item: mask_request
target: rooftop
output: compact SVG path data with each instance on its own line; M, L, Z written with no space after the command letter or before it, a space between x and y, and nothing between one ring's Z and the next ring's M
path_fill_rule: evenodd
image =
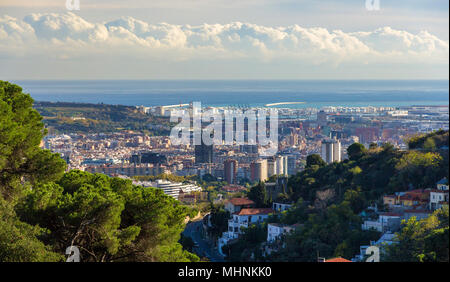
M351 261L341 257L336 257L338 258L334 258L325 260L325 262L351 262Z
M272 213L274 213L274 210L270 208L245 208L247 209L243 209L238 212L237 215L264 215Z

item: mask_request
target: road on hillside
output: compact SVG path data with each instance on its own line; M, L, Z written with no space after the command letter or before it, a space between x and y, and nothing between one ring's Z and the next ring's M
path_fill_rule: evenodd
M224 257L220 255L216 248L214 248L212 244L207 239L203 237L202 232L203 227L202 224L202 220L196 220L198 221L189 222L186 226L185 230L183 231L183 235L186 236L191 237L194 242L196 246L193 251L200 257L206 257L212 262L224 262Z

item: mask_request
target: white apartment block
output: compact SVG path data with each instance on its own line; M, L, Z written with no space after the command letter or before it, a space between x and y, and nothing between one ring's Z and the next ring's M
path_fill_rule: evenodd
M218 251L223 255L222 251L222 247L232 240L238 238L243 231L243 228L247 228L251 225L261 223L268 218L269 214L275 212L269 208L245 208L233 214L231 219L228 222L228 230L221 235L223 236L218 239Z

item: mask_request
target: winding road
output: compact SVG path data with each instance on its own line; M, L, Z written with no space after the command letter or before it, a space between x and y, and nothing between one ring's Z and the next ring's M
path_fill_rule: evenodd
M209 240L204 237L203 232L202 220L193 221L188 223L182 235L191 237L194 242L196 246L193 251L195 253L200 257L206 257L212 262L225 262L224 257L220 255L216 248L215 248Z

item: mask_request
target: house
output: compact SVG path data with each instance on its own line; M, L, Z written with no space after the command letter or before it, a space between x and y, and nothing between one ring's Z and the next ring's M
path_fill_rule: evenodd
M368 230L373 229L380 232L393 231L397 231L400 226L402 215L403 214L395 213L391 213L387 212L389 213L381 213L376 221L365 221L362 225L362 229L364 230Z
M283 234L291 232L295 229L295 227L289 225L277 223L269 223L267 226L268 230L267 235L267 242L269 242L269 243L274 241L278 238Z
M409 207L414 205L417 204L416 200L412 195L406 194L399 197L399 202L402 206L406 206Z
M288 210L293 206L292 203L280 203L274 202L272 205L273 210L277 211L278 212L282 212Z
M426 203L429 201L430 193L430 189L424 189L426 190L420 189L415 189L417 190L413 190L406 192L407 195L411 195L415 200L418 203Z
M225 210L229 211L231 215L232 214L239 212L241 209L246 208L250 208L255 206L255 202L247 198L233 198L229 200L228 200L225 205Z
M379 217L379 221L380 221L383 227L383 232L388 231L397 231L400 226L402 214L386 212L387 213L381 213Z
M445 191L449 191L449 184L447 178L444 178L442 179L436 183L436 186L437 190Z
M449 191L439 190L435 189L430 191L429 210L435 210L441 208L447 203L448 206L449 198Z
M242 232L243 232L243 228L247 228L253 224L261 223L268 218L269 214L274 213L274 210L270 208L243 208L232 215L232 218L228 222L228 230L222 234L218 241L218 251L223 255L222 251L222 247L227 244L232 240L237 239Z
M383 204L388 206L390 207L398 204L398 197L395 195L387 195L383 196Z
M415 189L417 190L413 190L401 193L398 198L398 202L401 206L406 207L412 207L420 205L426 206L429 200L430 194L430 189L423 190L421 189Z
M364 230L375 230L379 232L381 232L383 231L383 227L381 223L377 220L378 221L373 221L367 220L366 222L365 220L361 227L363 231Z

